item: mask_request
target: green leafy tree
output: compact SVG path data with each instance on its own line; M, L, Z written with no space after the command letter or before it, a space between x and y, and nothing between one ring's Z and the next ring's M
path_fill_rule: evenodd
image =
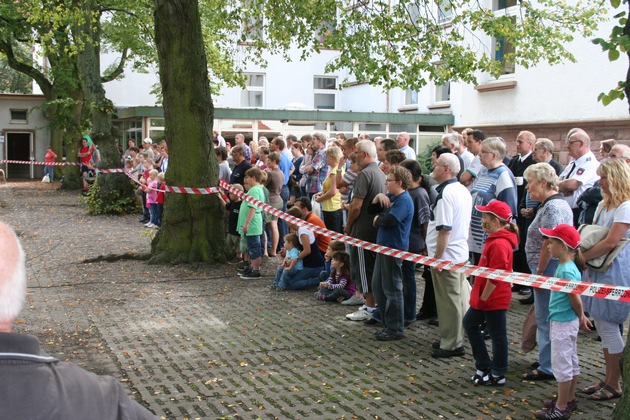
M46 100L43 106L51 128L51 146L59 152L64 146L69 160L74 160L82 133L90 133L100 149L104 165L116 166L119 162L112 132L111 118L114 106L105 97L102 83L121 77L125 65L137 57L146 57L150 48L146 44L146 39L139 35L143 17L150 21L148 10L129 0L110 0L106 2L83 0L70 1L50 0L39 0L24 2L4 2L0 7L0 54L4 55L11 68L26 75L36 82L42 91ZM102 76L100 69L101 44L120 52L120 61ZM75 187L79 185L78 171L77 167L67 167L63 169L65 177L64 187ZM19 51L35 47L40 59L47 61L48 65L44 67L31 57L20 55ZM124 178L115 176L109 178L121 182ZM111 188L104 185L101 192ZM135 60L140 66L143 60Z
M630 22L628 18L628 12L630 9L630 3L626 0L610 0L611 6L616 9L623 9L614 17L618 22L614 25L608 38L597 38L593 40L594 43L600 45L603 51L607 53L609 61L617 61L623 53L630 61ZM625 79L618 82L616 86L606 93L601 93L598 98L605 106L616 100L622 100L627 97L630 102L630 65Z
M0 57L0 93L13 93L28 94L32 93L32 81L26 74L16 71L10 67L6 58L1 56ZM31 50L21 50L16 52L17 55L21 57L21 60L26 60L29 56Z

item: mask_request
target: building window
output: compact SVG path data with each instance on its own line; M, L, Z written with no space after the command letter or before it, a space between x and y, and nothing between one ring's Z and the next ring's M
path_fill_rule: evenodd
M337 85L337 77L315 76L314 79L314 109L336 109Z
M515 49L513 45L503 37L495 39L495 48L494 59L500 62L502 67L501 74L513 74L515 71L515 67L514 62L512 57L508 57L509 54L513 55L515 53Z
M410 89L407 89L405 93L405 105L417 105L418 103L418 91Z
M11 109L10 112L10 117L11 115L10 122L13 123L28 123L28 119L27 118L28 114L28 110L26 109Z
M516 6L517 2L517 0L494 0L494 10L500 10L507 9L511 7Z
M446 82L445 84L435 86L435 92L434 101L437 102L446 102L450 101L450 82Z
M438 4L438 23L446 23L451 21L453 17L453 12L452 7L453 7L450 0L436 0ZM513 1L509 0L507 1ZM507 0L502 0L505 1Z
M241 93L241 107L253 107L260 108L264 107L264 82L265 74L253 73L251 74L247 74L246 87Z

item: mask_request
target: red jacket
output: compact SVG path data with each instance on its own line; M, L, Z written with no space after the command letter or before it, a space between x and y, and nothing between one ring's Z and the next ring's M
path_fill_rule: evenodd
M471 293L470 300L470 306L478 310L505 310L509 308L512 295L511 288L511 283L498 280L492 280L482 277L476 277ZM513 253L519 242L517 235L507 229L502 229L488 237L481 255L479 266L499 269L512 272L513 258ZM487 281L491 281L496 287L486 301L482 301L480 298Z

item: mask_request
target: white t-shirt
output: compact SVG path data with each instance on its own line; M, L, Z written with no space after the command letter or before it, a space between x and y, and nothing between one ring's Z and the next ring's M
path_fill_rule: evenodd
M434 258L437 244L438 232L443 229L451 232L448 245L441 259L458 262L464 262L468 260L469 256L468 238L472 211L472 197L466 188L455 179L452 179L445 185L438 186L438 197L435 203L431 208L431 216L428 226L426 242L429 256Z
M473 181L467 187L468 191L472 191L478 179L479 175L481 171L484 167L481 163L480 156L476 155L478 156L474 156L471 162L465 170L470 173L473 177Z
M401 152L405 153L406 157L409 159L417 160L416 159L416 153L408 144L400 149Z
M600 164L593 153L590 151L572 163L571 161L560 175L560 180L573 179L581 182L581 185L575 190L571 196L565 196L564 198L572 209L577 208L577 200L585 190L593 186L593 184L601 178L597 175L597 170Z
M464 170L466 170L471 164L474 158L474 156L471 152L466 149L463 153L460 154L460 155L464 163Z
M298 229L298 233L297 235L299 239L303 234L304 234L308 236L309 242L311 245L315 242L315 236L313 231L305 227L300 226Z

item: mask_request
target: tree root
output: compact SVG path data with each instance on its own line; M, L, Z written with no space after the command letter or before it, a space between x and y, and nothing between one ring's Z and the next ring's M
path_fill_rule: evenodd
M150 253L139 254L135 253L125 253L123 254L114 254L100 255L96 257L83 260L81 263L106 262L114 262L124 260L131 260L148 261L151 257Z

